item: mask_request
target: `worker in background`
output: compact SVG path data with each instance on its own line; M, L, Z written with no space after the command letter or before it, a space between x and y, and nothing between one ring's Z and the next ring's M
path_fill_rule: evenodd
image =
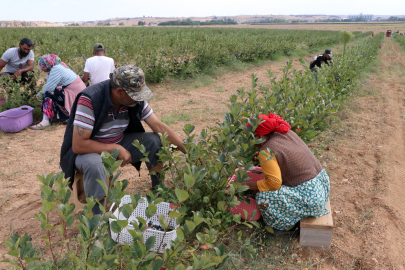
M318 72L317 71L315 67L316 65L319 69L323 63L329 65L329 61L333 64L332 58L332 54L331 50L327 49L328 50L325 50L324 54L318 55L314 57L310 64L310 70L314 72Z
M105 56L105 50L104 45L100 43L96 43L93 48L93 52L94 56L86 60L84 71L84 75L81 78L84 83L88 81L90 76L90 86L98 83L109 79L115 68L114 61L113 59Z
M27 38L20 39L19 48L11 48L4 52L1 58L0 63L0 71L5 67L4 72L0 74L0 77L7 76L11 76L14 81L17 81L19 77L22 84L28 84L31 90L33 90L36 84L33 72L34 64L34 53L32 50L33 44L31 40Z

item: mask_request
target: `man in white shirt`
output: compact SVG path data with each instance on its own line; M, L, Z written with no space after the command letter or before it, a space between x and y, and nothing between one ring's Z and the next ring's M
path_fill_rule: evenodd
M93 48L93 53L95 56L90 58L86 60L84 71L84 75L81 77L82 81L86 83L90 76L90 86L98 83L109 79L115 68L114 61L113 59L108 57L104 56L105 52L104 46L100 43L96 43Z
M0 71L5 67L4 72L0 74L0 77L7 76L11 76L15 82L20 76L20 81L24 84L28 84L31 89L35 88L36 83L33 72L34 64L34 54L32 50L33 44L31 40L27 38L23 38L20 42L18 48L11 48L6 51L2 56L0 62Z

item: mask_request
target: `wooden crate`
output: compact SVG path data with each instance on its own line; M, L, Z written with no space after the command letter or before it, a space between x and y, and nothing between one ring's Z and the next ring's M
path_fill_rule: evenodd
M332 212L331 209L330 202L329 200L326 207L330 212L326 215L322 216L318 218L310 217L305 218L300 221L300 245L304 247L318 247L329 248L332 240L333 226Z
M86 200L84 189L83 174L76 171L75 175L72 194L69 200L69 203L73 203L75 204L75 208L74 213L77 214L78 212L83 210L83 205L87 204L85 200ZM106 178L107 187L109 182ZM106 200L105 203L106 205Z

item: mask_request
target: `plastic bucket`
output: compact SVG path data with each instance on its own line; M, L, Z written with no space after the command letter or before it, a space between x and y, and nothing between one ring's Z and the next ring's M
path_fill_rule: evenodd
M33 122L33 113L32 115L33 108L29 106L21 106L21 107L8 110L0 113L0 129L5 132L18 132L26 128L32 124Z

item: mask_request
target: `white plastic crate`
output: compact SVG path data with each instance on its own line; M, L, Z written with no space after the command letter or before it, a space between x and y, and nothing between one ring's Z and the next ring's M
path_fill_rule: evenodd
M169 226L175 229L166 233L152 229L148 229L144 232L143 236L144 236L143 242L145 243L149 237L156 236L155 244L151 251L163 253L165 249L170 248L170 241L174 241L177 237L177 228L179 227L176 223L177 219L172 220L169 216L169 211L174 210L170 208L170 204L166 202L162 202L156 205L157 207L157 213L148 220L145 214L145 210L148 206L148 202L146 198L142 197L131 215L128 220L129 223L127 227L122 230L120 234L119 241L122 244L126 243L130 243L134 240L126 228L133 230L134 228L130 223L131 221L135 222L139 224L137 217L141 217L147 221L147 225L151 220L154 225L160 225L158 214L164 214L168 222ZM120 207L124 204L131 204L131 198L129 195L125 195L121 200ZM118 207L113 214L120 220L127 220L121 212L118 216ZM111 231L111 235L113 240L117 241L118 234ZM115 219L109 219L110 225ZM160 244L160 249L158 249ZM110 207L112 208L114 205Z

